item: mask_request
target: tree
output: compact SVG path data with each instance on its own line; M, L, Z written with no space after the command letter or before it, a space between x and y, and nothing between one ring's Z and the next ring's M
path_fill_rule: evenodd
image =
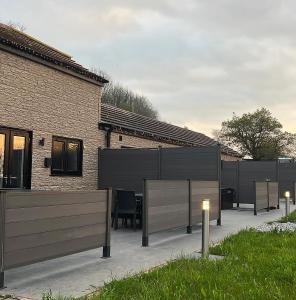
M149 100L145 97L137 94L131 91L127 88L122 86L119 84L115 84L111 81L105 85L103 90L102 97L102 102L124 109L128 111L134 112L141 115L149 117L154 119L158 119L158 113L153 107Z
M107 73L99 69L95 68L91 68L90 71L108 80L110 83L105 84L103 89L102 96L102 102L108 104L115 106L122 109L155 119L158 119L158 114L157 110L153 107L151 103L145 96L139 95L133 92L127 88L119 84L115 84Z
M26 28L23 24L15 22L10 21L6 24L12 28L20 31L23 32L27 29Z
M295 134L282 131L282 124L275 118L271 114L267 109L261 108L252 113L246 113L241 116L233 115L232 119L223 122L221 131L217 135L223 143L235 148L243 154L249 156L255 160L260 160L275 159L282 156L295 156L295 148L291 145L295 145Z

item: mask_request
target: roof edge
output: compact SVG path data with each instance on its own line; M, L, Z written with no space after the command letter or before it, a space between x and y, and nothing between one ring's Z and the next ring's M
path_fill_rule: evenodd
M176 139L154 134L139 130L132 129L127 126L123 126L117 125L113 123L109 123L104 121L100 121L99 124L99 129L104 130L106 130L103 125L107 125L107 126L112 128L112 131L123 134L137 136L135 137L143 138L143 137L150 140L156 140L165 143L181 146L186 146L190 147L195 146L207 147L211 147L219 145L217 141L216 144L211 145L207 144L197 144L199 145L183 140L178 140ZM222 155L223 154L230 155L239 158L243 157L239 154L239 153L235 151L231 153L225 150L220 147ZM221 144L220 144L221 147L223 145Z
M60 71L73 76L84 80L97 85L102 86L109 81L102 77L91 72L87 70L83 71L80 69L72 65L65 62L60 61L32 50L32 49L22 46L6 39L0 37L0 49L10 53L30 60L35 62Z

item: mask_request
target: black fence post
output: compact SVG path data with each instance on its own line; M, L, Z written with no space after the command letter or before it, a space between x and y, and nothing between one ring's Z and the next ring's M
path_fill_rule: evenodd
M147 181L148 180L144 179L143 190L143 201L142 206L143 204L142 211L143 224L142 235L142 245L143 247L147 247L149 246L149 242L148 223L148 206L147 187Z
M188 199L189 203L188 204L189 209L188 220L187 233L190 234L192 233L192 194L191 181L192 180L188 179L188 194L189 192Z
M293 181L293 186L294 194L293 203L295 206L296 201L295 197L296 199L296 188L295 181Z
M267 211L271 210L270 209L270 200L269 185L269 180L266 180L266 183L267 187L266 185L267 191Z
M222 206L221 199L221 162L222 164L221 157L221 148L220 144L218 144L217 149L217 174L218 186L219 192L218 190L219 196L219 216L217 220L217 226L221 226L221 210Z
M277 158L276 165L277 171L276 173L278 185L278 200L277 209L281 208L280 207L280 166L279 161ZM295 199L295 194L294 197Z
M107 190L107 197L106 201L107 206L106 215L106 225L105 240L105 244L103 247L103 257L106 258L110 257L111 246L110 245L111 227L111 217L112 199L112 190L113 189L109 188Z
M0 236L0 289L2 289L5 287L4 284L4 251L5 233L5 219L6 199L6 192L2 191L0 191Z
M159 180L162 179L162 146L159 146L158 149L158 178Z
M256 187L256 181L253 181L254 198L254 215L257 215L257 202Z
M240 190L240 161L237 161L237 181L236 179L237 183L237 190L236 194L237 208L239 208L239 203L240 193L239 188Z
M100 146L98 149L98 158L97 162L98 160L97 171L97 187L99 190L100 182L100 174L101 158L101 152L102 150Z

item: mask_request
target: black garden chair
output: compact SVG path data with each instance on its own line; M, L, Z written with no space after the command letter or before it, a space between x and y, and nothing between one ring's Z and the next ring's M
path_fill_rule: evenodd
M137 226L136 222L137 218L137 205L135 193L136 192L132 191L117 190L117 195L114 208L114 219L113 221L115 230L118 229L118 218L123 219L123 220L127 225L127 220L130 219L134 229L135 231Z

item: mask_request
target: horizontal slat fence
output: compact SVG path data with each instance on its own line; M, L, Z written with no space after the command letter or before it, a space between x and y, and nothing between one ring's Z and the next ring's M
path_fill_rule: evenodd
M279 189L282 182L279 182L280 174L280 169L278 161L259 161L247 160L245 161L241 161L231 162L223 161L221 165L221 186L227 188L231 188L235 190L235 199L238 207L241 203L246 204L254 204L254 213L261 209L271 207L279 207ZM265 182L269 182L269 187L272 193L270 194L269 205L264 202L264 204L260 199L262 192L260 188L261 183L266 185ZM258 182L258 191L257 189L258 199L256 197L256 187L253 182Z
M284 197L284 192L289 190L294 203L295 205L295 195L296 197L294 186L295 186L296 178L296 162L281 162L283 163L279 163L279 193L280 197Z
M210 204L210 220L214 220L219 218L219 185L218 181L196 181L192 180L191 183L191 198L192 224L201 223L202 219L202 199L210 199L211 203Z
M187 181L147 180L146 185L146 200L149 207L148 211L149 233L153 233L155 232L183 226L186 226L188 222L189 208L189 189Z
M112 193L110 189L108 190L65 192L43 191L32 191L20 192L14 191L0 192L1 210L1 262L1 272L13 268L26 265L83 251L100 247L103 247L103 257L110 257L110 226Z
M279 183L277 182L269 182L269 207L277 207L277 206L279 202Z
M139 149L99 149L99 188L111 187L113 189L119 189L135 191L137 193L144 193L143 188L143 179L156 180L186 180L188 179L202 181L218 181L220 187L221 169L220 145L212 146L200 146L188 147L166 148L147 149L143 148ZM218 224L221 225L221 214L219 214ZM220 193L219 195L219 206L220 204ZM219 213L222 211L219 208Z
M143 229L142 246L148 246L149 242L149 234L165 230L177 228L187 228L187 232L191 233L192 224L197 224L202 222L202 199L210 199L210 220L217 220L220 218L219 183L218 181L206 181L184 180L144 180L143 222Z
M267 183L265 182L255 182L255 213L259 210L266 209L268 206L268 198Z
M185 180L189 179L196 180L220 180L220 146L200 146L198 147L161 148L151 149L99 149L99 188L110 187L114 189L119 189L132 190L143 194L143 179L164 180Z

